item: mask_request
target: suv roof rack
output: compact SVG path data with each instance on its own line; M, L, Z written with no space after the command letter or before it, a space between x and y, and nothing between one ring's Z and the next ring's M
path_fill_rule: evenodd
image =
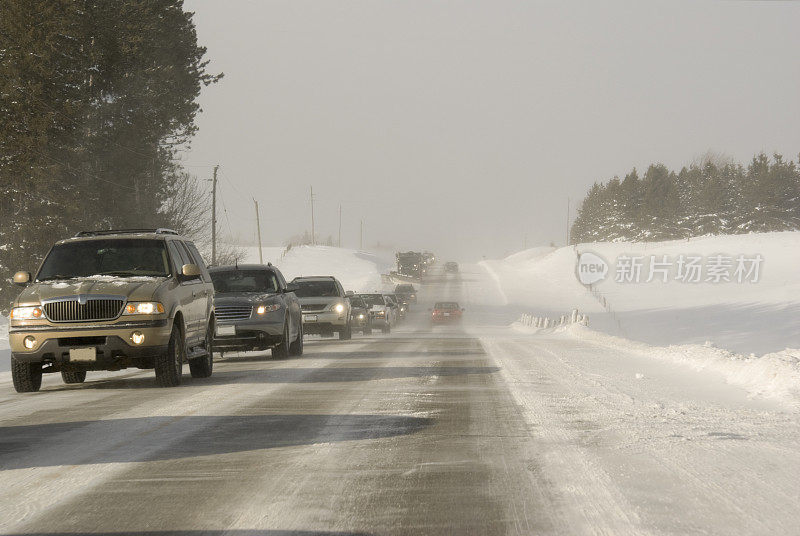
M178 232L167 228L142 228L140 229L114 229L91 231L80 231L73 237L83 237L96 236L120 234L142 234L146 233L178 235Z

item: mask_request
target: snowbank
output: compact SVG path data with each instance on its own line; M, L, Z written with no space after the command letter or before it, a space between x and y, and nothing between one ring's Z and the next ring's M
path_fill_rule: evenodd
M278 267L288 280L298 276L332 275L341 281L346 290L352 290L356 292L369 292L382 289L381 274L389 272L392 268L391 259L385 259L375 254L351 249L322 246L297 246L284 253L284 248L269 247L263 250L264 262L271 262ZM247 255L246 262L259 263L259 253L257 247L244 248Z
M589 314L592 328L659 345L702 343L710 339L717 345L739 353L767 353L800 346L800 269L800 232L783 232L745 235L705 237L686 240L651 243L594 243L562 248L538 248L521 252L501 260L485 261L480 264L496 282L508 303L536 315L558 316L576 308ZM650 255L675 261L679 256L699 256L706 260L718 255L734 257L760 255L762 259L758 282L707 282L688 283L676 280L677 267L673 264L666 283L658 277L647 283ZM576 277L577 252L593 252L607 261L610 270L607 278L594 286L615 314L610 314ZM645 257L641 282L616 282L617 258L624 255Z
M715 347L709 343L702 345L677 345L661 347L640 343L598 332L580 325L572 325L565 327L552 329L548 331L583 340L617 351L633 353L643 357L670 361L699 370L710 370L723 376L728 383L742 387L754 396L779 399L800 408L800 349L788 349L759 356L745 356ZM519 326L514 326L518 331L523 329Z

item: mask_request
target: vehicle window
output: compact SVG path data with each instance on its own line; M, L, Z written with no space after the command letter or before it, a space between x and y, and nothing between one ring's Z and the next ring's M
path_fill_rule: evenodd
M217 271L211 272L211 276L216 293L221 293L256 292L261 293L277 292L279 287L275 274L268 270L228 270L224 271Z
M186 264L186 259L184 259L183 255L177 247L176 242L171 240L172 241L168 241L168 246L174 269L174 274L180 274L182 269L183 264Z
M363 299L359 297L350 297L351 304L353 307L362 308L366 308L366 305Z
M297 297L303 298L308 297L333 297L340 296L340 294L335 281L329 280L313 281L315 280L296 280L293 282L299 286L299 288L296 292Z
M436 302L434 308L439 309L457 309L459 308L458 303L454 302Z
M187 249L195 264L196 264L200 267L204 282L210 282L211 280L210 275L207 270L205 261L193 242L184 242L183 244Z
M370 306L376 306L374 305L382 306L386 305L385 301L383 296L379 294L366 294L359 296Z
M163 240L129 239L107 239L75 242L57 245L52 248L37 275L38 281L86 277L96 275L104 275L124 277L142 276L165 277L170 275L170 266Z

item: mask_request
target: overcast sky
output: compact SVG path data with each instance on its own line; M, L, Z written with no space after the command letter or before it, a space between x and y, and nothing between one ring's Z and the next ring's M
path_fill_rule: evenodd
M528 246L565 243L567 198L578 202L591 184L658 161L677 168L712 149L746 163L756 151L779 152L795 160L800 149L800 2L661 2L379 1L235 1L189 0L184 6L195 14L200 44L207 46L211 72L225 72L223 81L202 91L198 135L184 158L189 171L210 178L212 163L220 164L221 233L229 237L229 226L242 242L255 240L252 196L261 204L263 243L276 245L310 227L309 186L315 187L318 236L337 235L339 203L343 208L343 246L358 247L360 219L364 219L367 245L377 241L399 248L426 248L460 260L500 256L521 249L526 236Z

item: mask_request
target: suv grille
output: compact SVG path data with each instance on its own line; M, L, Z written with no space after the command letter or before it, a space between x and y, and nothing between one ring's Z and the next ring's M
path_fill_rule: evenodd
M44 304L43 308L46 316L51 322L72 322L112 320L118 317L122 311L124 303L124 299L120 298L118 299L87 299L85 304L81 304L77 299L72 300L56 301Z
M305 305L301 305L301 309L304 311L321 311L323 310L331 304L303 304Z
M250 305L244 306L229 305L225 306L215 306L215 317L218 322L231 322L239 320L248 320L251 316L253 307Z

